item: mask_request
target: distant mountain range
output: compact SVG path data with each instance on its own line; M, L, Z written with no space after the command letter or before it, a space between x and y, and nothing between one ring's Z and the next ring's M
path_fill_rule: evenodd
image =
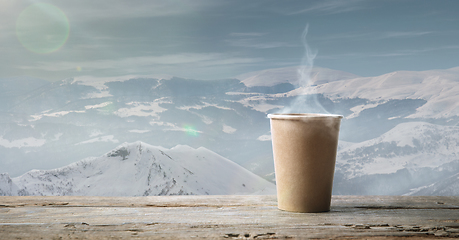
M456 174L433 183L433 184L428 185L421 187L413 189L412 190L412 191L403 195L422 196L428 196L432 195L437 196L457 196L459 195L458 191L459 187L459 173L456 173Z
M118 196L205 195L250 194L275 194L275 185L207 149L202 147L197 149L182 145L169 149L153 146L140 142L129 144L125 143L100 157L85 159L61 168L50 170L34 170L12 179L6 174L0 175L0 195L69 195L92 196Z
M135 142L139 141L169 149L177 145L186 145L196 149L205 147L271 181L274 179L269 120L265 116L270 113L284 111L295 101L300 103L297 112L326 112L344 115L341 128L334 187L334 194L443 194L458 181L453 176L459 172L458 144L459 102L459 67L450 69L415 72L401 71L374 77L360 77L349 73L323 68L313 68L308 84L300 83L297 76L297 67L289 67L244 74L234 79L206 81L176 78L162 79L132 76L108 78L80 77L50 83L43 80L24 77L7 79L0 79L0 120L0 172L9 172L0 176L0 181L7 182L33 169L52 169L64 166L92 156L100 156L124 142ZM447 194L459 195L454 189Z
M459 172L459 128L455 126L443 126L422 122L409 122L399 124L389 131L376 138L359 143L342 143L342 147L338 152L335 178L336 194L364 194L368 195L379 194L407 194L407 190L415 186L424 186L453 176ZM450 192L459 195L459 187L455 190Z

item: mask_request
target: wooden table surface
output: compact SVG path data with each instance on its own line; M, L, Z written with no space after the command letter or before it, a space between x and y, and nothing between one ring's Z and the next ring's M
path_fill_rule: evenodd
M221 239L277 239L300 238L353 239L385 239L413 237L412 239L423 238L459 238L459 197L416 197L394 196L333 196L331 211L324 213L294 213L277 210L276 196L193 196L125 197L0 197L0 239L153 239L157 238L170 239L200 238Z

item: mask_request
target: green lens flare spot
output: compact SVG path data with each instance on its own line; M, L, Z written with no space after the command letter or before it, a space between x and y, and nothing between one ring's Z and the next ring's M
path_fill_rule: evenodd
M63 46L67 40L70 32L70 27L68 19L64 13L60 9L53 5L45 3L36 3L38 4L33 4L24 9L18 17L16 24L16 35L21 44L27 49L33 52L42 54L54 52Z
M106 115L113 114L117 109L117 108L113 102L109 102L111 103L108 103L99 110L100 112L101 113Z
M185 124L184 129L187 134L187 135L194 136L198 136L199 132L192 126L188 125L186 125Z

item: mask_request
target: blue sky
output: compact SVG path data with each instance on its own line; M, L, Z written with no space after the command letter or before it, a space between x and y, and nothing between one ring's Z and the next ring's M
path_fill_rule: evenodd
M248 72L266 69L299 65L304 54L304 47L301 41L301 34L309 23L307 39L309 46L318 52L313 65L350 72L362 76L374 76L398 70L415 70L445 69L459 66L459 1L449 0L436 1L416 0L353 0L289 1L253 0L249 1L233 0L195 0L191 1L165 0L136 0L132 1L110 0L49 1L1 0L0 5L0 78L19 76L30 76L52 81L79 76L106 77L128 75L175 76L198 79L214 79L229 78Z

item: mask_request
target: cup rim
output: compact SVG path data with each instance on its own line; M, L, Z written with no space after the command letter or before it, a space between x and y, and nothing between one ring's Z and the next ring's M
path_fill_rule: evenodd
M267 117L271 119L290 119L309 118L335 118L340 119L344 117L341 115L333 114L313 113L274 113L272 114L268 114L268 116Z

